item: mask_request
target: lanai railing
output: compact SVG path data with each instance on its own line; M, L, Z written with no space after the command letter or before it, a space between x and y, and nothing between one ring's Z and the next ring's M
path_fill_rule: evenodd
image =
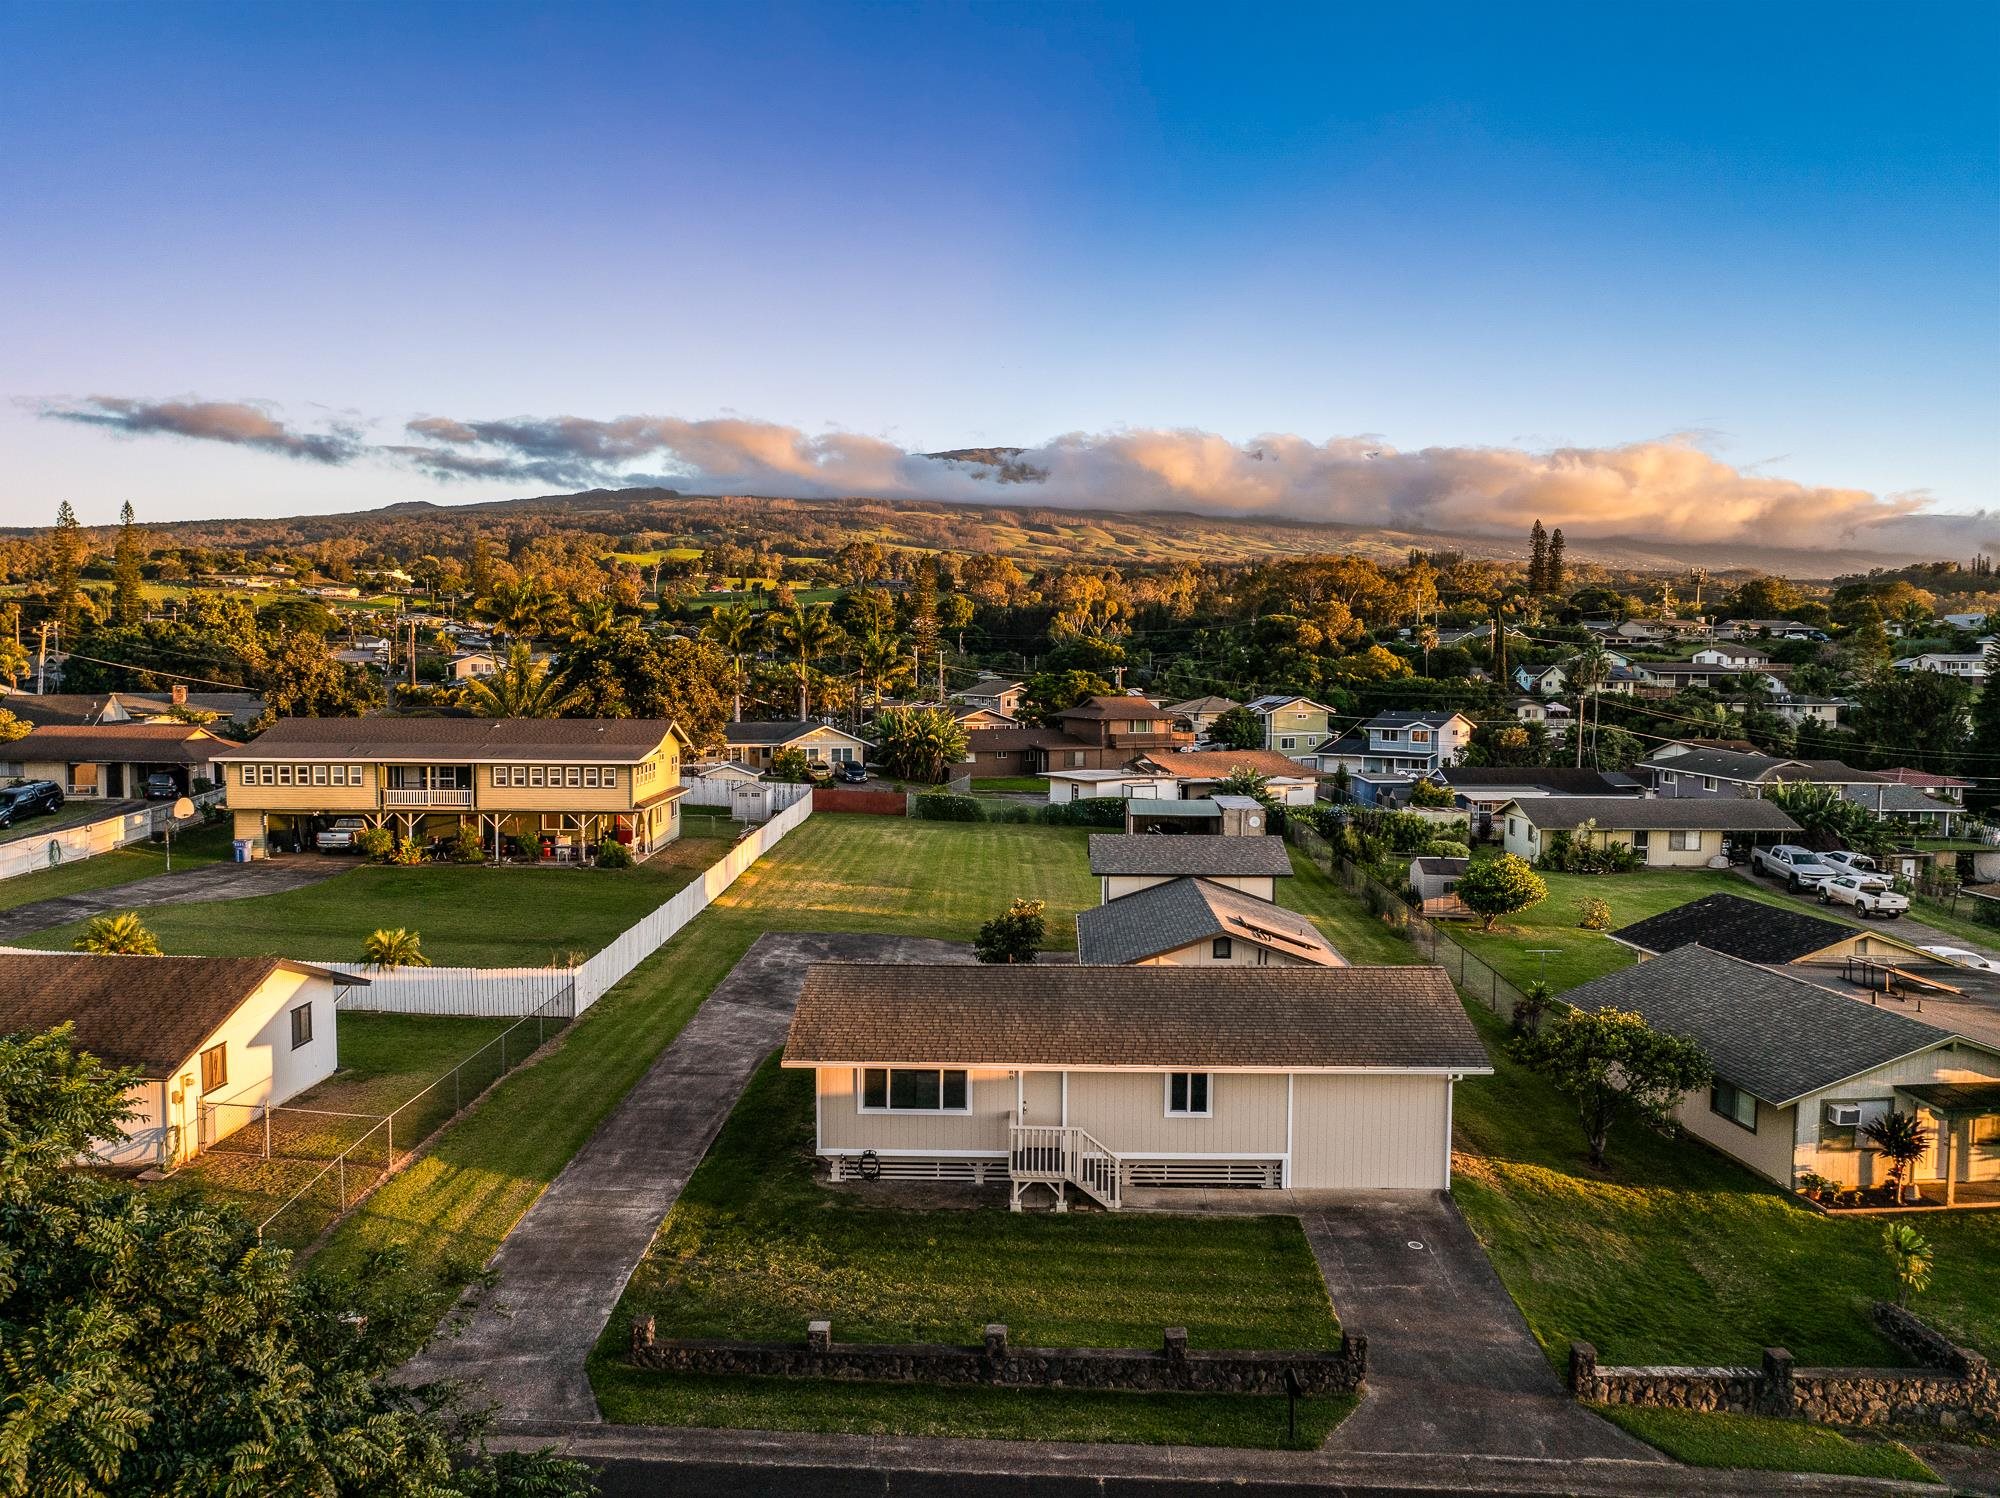
M1031 1184L1047 1184L1055 1190L1058 1211L1067 1211L1067 1188L1073 1184L1109 1210L1120 1210L1123 1160L1082 1128L1070 1126L1014 1124L1010 1126L1009 1165L1013 1210L1021 1210L1024 1189Z

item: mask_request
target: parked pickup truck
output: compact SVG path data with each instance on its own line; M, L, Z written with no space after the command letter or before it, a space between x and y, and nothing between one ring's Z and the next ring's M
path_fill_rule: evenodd
M1780 844L1775 846L1759 848L1752 855L1753 868L1772 877L1785 880L1792 892L1817 891L1841 871L1822 861L1816 853L1801 846Z
M365 819L358 817L341 817L334 820L331 825L318 831L315 836L315 847L322 852L350 852L356 850L356 837L369 826Z
M1880 915L1890 918L1899 917L1909 909L1909 901L1907 897L1890 889L1878 879L1867 875L1850 873L1829 880L1820 886L1819 896L1822 903L1850 905L1858 915Z
M1882 876L1875 860L1864 854L1843 850L1819 853L1819 860L1835 867L1839 872L1863 874L1879 878L1886 884L1886 877Z

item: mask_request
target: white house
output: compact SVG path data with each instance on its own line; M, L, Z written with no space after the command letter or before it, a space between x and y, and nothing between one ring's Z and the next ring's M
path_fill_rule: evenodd
M1514 683L1521 691L1551 697L1561 695L1569 678L1561 665L1552 665L1537 669L1523 665L1516 667L1513 676Z
M1711 644L1695 651L1691 657L1692 664L1719 666L1738 672L1768 665L1772 659L1767 651L1736 644Z
M463 681L492 676L498 673L499 663L490 651L463 651L452 656L449 663L449 672L454 680Z
M757 769L769 769L778 753L795 748L805 755L809 763L821 769L845 763L862 763L874 745L861 737L825 722L806 720L750 721L731 722L724 725L725 757Z
M1984 613L1953 613L1942 616L1942 622L1956 630L1977 631L1985 628L1989 616Z
M1283 751L1258 750L1159 751L1146 754L1134 763L1137 769L1164 775L1181 789L1165 794L1208 795L1237 772L1246 770L1262 779L1264 793L1282 805L1311 806L1317 798L1319 777L1309 761L1298 760Z
M1098 797L1180 799L1180 784L1173 775L1146 769L1079 769L1047 771L1048 800L1053 806Z
M1883 1184L1885 1162L1865 1145L1864 1125L1890 1111L1913 1113L1930 1126L1933 1146L1914 1171L1917 1186L1933 1202L1950 1203L1962 1186L1982 1186L1989 1200L2000 1186L2000 1051L1891 1009L1826 988L1801 976L1730 957L1696 944L1685 946L1565 993L1564 1000L1582 1010L1614 1009L1642 1014L1649 1026L1686 1037L1698 1045L1716 1071L1713 1086L1683 1098L1675 1119L1689 1133L1788 1189L1809 1173L1855 1189Z
M71 1022L76 1046L113 1066L137 1068L141 1078L128 1095L136 1111L120 1139L101 1141L96 1154L107 1164L171 1168L260 1117L260 1106L282 1104L333 1073L338 1063L336 989L368 981L311 964L276 958L139 957L0 951L0 1033L41 1032Z
M1292 877L1293 869L1284 839L1270 836L1175 835L1092 833L1087 841L1090 872L1100 880L1100 899L1107 903L1173 880L1198 879L1269 901L1275 900L1275 879Z
M1319 769L1327 773L1343 766L1354 774L1425 776L1458 763L1475 730L1474 722L1457 711L1395 711L1379 713L1348 733L1320 745L1315 758Z
M1919 670L1935 672L1974 682L1983 682L1987 676L1987 658L1984 654L1967 653L1925 652L1914 656L1896 660L1892 663L1895 669L1908 671Z
M1440 967L943 965L814 963L806 972L781 1064L814 1072L814 1149L836 1181L849 1174L1009 1185L1017 1210L1029 1194L1052 1196L1059 1210L1078 1192L1115 1211L1133 1187L1218 1186L1440 1191L1449 1187L1452 1090L1459 1078L1491 1074L1485 1049Z

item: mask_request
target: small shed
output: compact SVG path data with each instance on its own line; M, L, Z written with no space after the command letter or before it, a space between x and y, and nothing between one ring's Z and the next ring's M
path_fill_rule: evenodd
M1221 832L1222 809L1213 799L1181 799L1144 796L1134 796L1126 800L1126 833L1131 834L1176 834L1183 833L1212 834Z

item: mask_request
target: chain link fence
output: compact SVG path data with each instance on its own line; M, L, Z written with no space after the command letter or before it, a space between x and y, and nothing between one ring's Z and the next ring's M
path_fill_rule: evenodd
M1523 991L1489 964L1453 940L1439 924L1422 916L1403 893L1395 891L1357 864L1340 855L1326 837L1294 820L1287 838L1313 862L1366 904L1370 914L1405 938L1427 961L1445 968L1465 996L1481 1003L1496 1015L1511 1019L1516 1005L1526 1000Z

